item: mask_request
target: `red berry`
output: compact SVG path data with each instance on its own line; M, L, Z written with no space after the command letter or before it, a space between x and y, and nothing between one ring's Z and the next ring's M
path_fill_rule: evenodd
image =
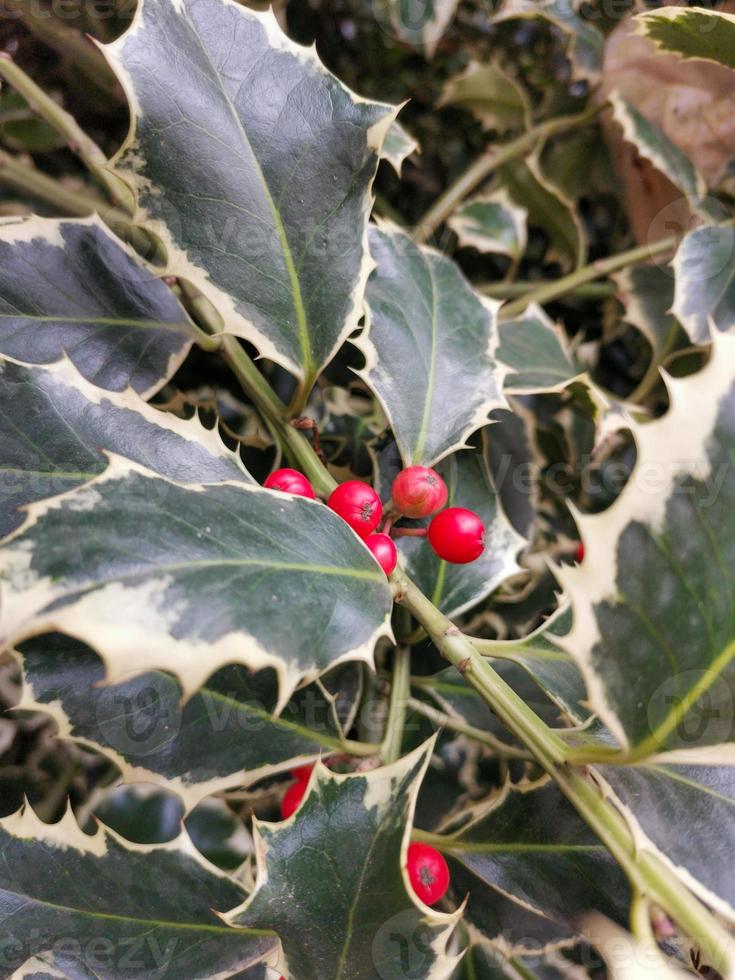
M449 869L445 860L441 853L431 846L424 843L410 843L408 851L407 868L410 882L415 893L425 904L432 905L444 896L448 889L450 881Z
M359 536L365 539L375 530L380 521L382 513L381 501L375 491L367 484L358 480L350 480L339 485L328 498L328 506L347 522Z
M397 550L394 542L389 535L382 533L374 533L365 540L366 545L376 559L387 576L391 574L395 567L397 562Z
M290 770L290 774L296 781L308 781L314 768L314 763L302 766Z
M585 556L585 548L584 544L581 540L577 545L575 553L575 560L577 563L581 563Z
M299 807L306 792L308 783L308 779L302 779L295 782L287 789L281 801L281 815L282 819L286 819L292 815Z
M271 473L265 481L263 485L267 488L315 499L315 492L310 482L304 475L293 469L287 468L282 468Z
M428 533L429 542L438 556L447 561L458 564L464 564L476 560L483 552L485 545L484 539L485 528L479 516L468 509L453 506L441 512L434 518L429 526Z
M411 466L400 472L392 484L392 499L399 513L409 518L422 518L441 510L447 503L448 491L445 483L441 476L433 469L421 466Z

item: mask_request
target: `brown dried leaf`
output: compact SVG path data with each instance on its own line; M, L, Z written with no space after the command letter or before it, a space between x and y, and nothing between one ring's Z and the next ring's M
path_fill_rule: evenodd
M673 56L659 53L649 40L634 33L635 21L628 17L611 33L606 44L600 98L607 98L615 89L688 156L710 185L716 182L735 155L735 73L721 66L699 61L683 61ZM688 205L677 188L624 141L619 127L607 117L604 130L624 191L634 236L640 242L653 241L690 228L691 218Z

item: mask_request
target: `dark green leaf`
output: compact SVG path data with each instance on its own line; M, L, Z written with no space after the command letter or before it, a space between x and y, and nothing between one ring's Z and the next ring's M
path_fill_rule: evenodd
M138 844L158 844L173 840L180 835L183 809L179 800L172 794L155 787L146 785L121 785L113 788L94 809L94 817L125 840Z
M57 633L31 639L20 646L25 681L24 696L18 708L48 712L57 722L60 733L104 753L115 762L128 782L159 783L180 796L189 810L205 796L226 788L249 785L265 777L335 751L340 733L333 715L334 705L327 692L315 685L297 692L278 717L273 714L278 700L276 677L270 670L253 674L238 665L226 666L214 674L182 705L180 687L173 678L164 672L146 673L116 685L104 685L104 665L92 651L77 640Z
M535 458L531 440L531 428L526 416L519 411L519 406L514 404L514 411L499 409L491 413L492 426L483 431L484 450L493 485L496 489L504 510L515 529L525 538L531 538L536 517L539 465Z
M543 173L536 155L500 168L498 175L498 186L505 189L516 206L525 208L528 214L528 224L543 230L549 241L549 257L557 259L566 269L583 264L586 256L586 242L584 230L574 203Z
M452 78L445 84L439 105L455 105L469 109L485 128L502 134L510 130L521 130L530 117L530 108L525 94L519 85L495 63L483 64L473 61L462 73Z
M217 668L237 662L253 669L273 667L279 676L279 706L283 706L300 679L314 678L336 664L349 659L371 661L375 641L386 629L392 599L385 575L353 531L323 504L242 483L190 488L166 480L116 457L101 477L58 498L31 505L28 521L0 549L3 642L14 642L49 629L74 635L100 652L110 681L161 668L180 678L185 695L193 693Z
M601 766L598 771L613 790L635 826L639 847L658 849L672 863L687 885L709 904L714 905L731 921L735 921L735 885L729 863L721 857L731 853L735 843L735 770L730 756L723 765L678 765L660 764L637 767ZM648 842L642 843L641 833Z
M452 884L458 894L468 891L467 917L490 939L500 935L514 945L529 948L529 939L538 944L570 937L579 929L579 916L592 910L600 911L617 921L626 922L629 894L624 876L606 849L592 833L552 782L538 789L523 791L508 787L487 814L468 828L447 838L439 847L453 858L462 875Z
M69 978L102 976L115 980L135 976L179 980L183 977L228 975L262 960L275 946L274 936L225 926L213 910L223 910L242 900L243 888L197 856L186 835L162 847L127 844L100 827L93 837L81 833L70 810L59 824L42 824L28 806L23 811L0 821L0 845L4 859L0 865L0 920L5 969L15 969L31 957L52 954L53 967Z
M465 440L487 420L488 411L505 404L500 388L502 376L494 356L496 337L496 304L477 296L454 263L432 250L415 245L407 234L396 228L371 228L370 247L377 267L369 279L367 293L368 323L358 342L367 362L361 375L377 394L387 414L405 464L431 464L465 445Z
M381 149L381 159L388 161L399 177L401 174L404 161L420 149L418 141L397 121L393 121L389 128Z
M204 428L196 417L186 421L152 408L130 389L120 393L106 392L86 381L66 358L44 368L0 359L0 418L4 432L2 456L0 460L0 537L22 524L21 506L67 491L102 473L108 463L103 451L120 454L173 480L192 483L212 483L224 481L252 482L236 455L226 448L215 431Z
M225 317L226 330L251 340L263 355L273 359L303 380L308 388L358 322L369 264L366 231L371 201L370 187L377 167L381 143L394 114L392 108L358 98L323 67L314 49L297 46L282 33L272 12L259 13L223 0L142 0L132 28L104 51L128 92L133 108L132 130L115 164L135 188L143 218L169 250L171 268L194 283Z
M95 218L80 220L34 218L0 224L0 353L32 364L50 364L66 353L83 376L97 386L119 392L129 385L145 397L152 395L173 375L191 346L192 326L168 287L140 264L126 248Z
M526 222L527 213L525 208L515 206L503 190L495 193L476 197L463 203L449 219L448 224L457 235L461 247L471 246L483 253L498 253L506 255L515 260L519 259L525 250L527 237Z
M642 33L653 41L659 51L673 53L685 59L705 59L735 70L735 16L721 11L699 8L675 7L671 6L640 14L636 19Z
M235 871L253 852L252 840L241 819L221 799L206 798L186 818L185 827L194 844L204 857L224 870Z
M288 963L290 980L382 980L407 974L419 980L450 977L457 961L445 951L456 919L416 904L401 866L405 862L409 827L418 788L432 748L423 747L393 765L360 774L337 776L318 765L303 803L294 816L279 824L255 824L258 876L253 894L227 918L233 924L255 929L265 922L279 934Z
M496 352L497 359L510 370L503 383L504 392L517 394L556 391L561 390L583 371L569 352L567 340L562 328L551 321L540 307L533 304L522 315L512 320L499 321L498 329L500 342Z

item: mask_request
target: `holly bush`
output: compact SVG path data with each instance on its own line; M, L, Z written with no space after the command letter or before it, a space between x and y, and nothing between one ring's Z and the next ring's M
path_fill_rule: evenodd
M646 58L614 74L612 44L619 27L600 5L548 2L430 6L418 26L402 3L374 4L376 60L344 66L374 90L395 51L411 70L401 106L358 95L282 29L286 19L225 0L142 0L120 36L97 25L98 47L51 11L13 0L7 12L77 75L36 78L3 52L0 181L11 191L0 227L0 632L3 702L13 710L0 730L0 969L11 977L227 977L314 980L735 976L733 699L735 695L735 228L730 218L731 173L697 137L684 141L682 116L651 109L649 94L704 91L686 125L695 126L735 85L735 17L688 6L628 12L626 44L646 46ZM92 132L109 102L129 106L130 132L112 157L69 111L84 92ZM338 3L332 12L348 50L356 28ZM454 41L474 35L464 66Z

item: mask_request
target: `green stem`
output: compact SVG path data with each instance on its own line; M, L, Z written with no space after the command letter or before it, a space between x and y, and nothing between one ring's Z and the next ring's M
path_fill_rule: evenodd
M483 658L468 639L433 604L399 567L390 578L397 592L396 600L404 605L424 627L442 655L452 663L480 693L504 725L524 742L541 764L551 768L564 760L566 748L561 739L539 719L528 706Z
M509 283L488 283L476 285L477 291L492 298L500 300L512 299L527 294L542 284L538 282L517 280ZM615 286L613 282L606 281L583 283L567 292L581 299L600 299L609 297L615 294Z
M608 258L595 261L560 279L550 281L532 289L524 295L506 304L501 311L503 318L510 319L522 313L530 303L543 304L564 295L580 286L610 274L628 266L643 262L651 258L674 250L677 244L677 238L673 236L656 242L634 248Z
M95 86L119 103L124 103L125 97L121 86L102 54L87 37L78 30L62 22L54 15L52 7L45 7L31 0L4 0L3 10L5 17L14 17L20 19L29 32L73 65L74 69L87 77Z
M527 645L522 641L503 641L471 636L466 637L472 643L476 650L484 656L516 662L521 658L540 660L568 662L572 661L570 656L560 649L556 651Z
M419 221L414 232L414 241L426 242L438 227L449 217L464 198L486 180L497 169L528 154L539 144L556 135L574 130L590 121L607 108L607 102L588 109L576 115L562 117L538 124L514 140L493 150L483 152L455 182L438 198L434 204Z
M392 676L390 700L388 715L381 751L381 757L386 765L396 761L401 757L407 705L410 694L410 648L403 646L396 647Z
M108 162L104 153L78 124L75 119L56 102L5 53L0 51L0 76L20 94L28 103L30 107L66 140L70 148L80 159L108 193L112 201L118 204L123 203L126 211L132 214L134 207L133 195L124 183L107 169Z
M639 942L648 943L652 943L655 948L658 948L655 940L651 923L651 917L650 900L640 892L636 892L633 897L630 910L630 926L631 932Z
M438 726L455 731L485 745L498 755L505 758L532 759L530 753L521 748L508 744L497 738L491 733L468 724L459 719L434 708L424 702L414 698L409 698L407 703L409 708L425 717Z
M131 243L140 254L152 261L160 259L155 242L143 229L133 225L127 212L87 193L72 190L42 172L21 163L11 155L0 149L0 183L42 202L67 215L82 217L95 213L118 235Z
M320 460L304 435L289 424L287 408L274 392L236 337L229 335L223 335L221 343L221 351L246 392L259 410L276 427L281 440L293 457L295 462L310 480L316 492L327 497L338 484Z
M337 739L333 739L334 747L337 751L357 757L370 757L378 755L381 750L381 746L377 744L346 739L342 740Z
M82 193L71 190L52 178L30 166L24 165L4 151L0 151L0 182L29 195L69 215L84 216L104 207L104 202Z

